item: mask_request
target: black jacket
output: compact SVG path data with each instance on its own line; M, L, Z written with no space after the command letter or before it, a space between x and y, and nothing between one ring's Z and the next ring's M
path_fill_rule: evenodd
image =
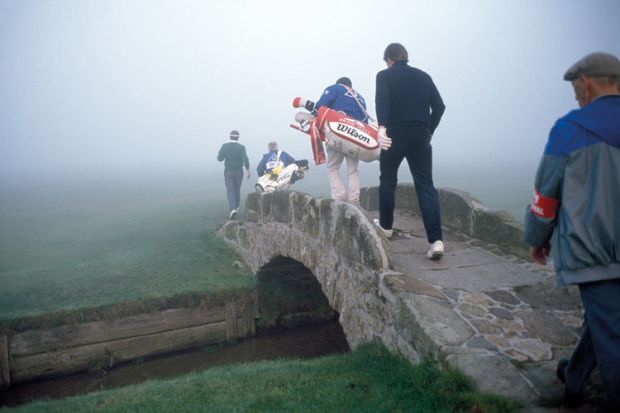
M394 62L392 67L379 72L376 77L376 104L377 120L379 124L388 127L400 124L407 125L424 123L429 129L431 134L436 130L445 109L445 105L431 77L423 71L408 65L404 61Z

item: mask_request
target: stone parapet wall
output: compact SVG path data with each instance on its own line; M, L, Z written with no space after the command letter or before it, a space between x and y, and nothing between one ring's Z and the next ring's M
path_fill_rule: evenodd
M482 202L466 192L448 188L439 188L438 193L440 202L442 225L472 238L495 245L504 253L511 254L524 258L529 258L528 248L524 241L524 234L522 225L514 220L511 214L504 210L493 209L484 206ZM398 184L395 201L397 209L408 209L419 215L420 211L414 184ZM379 187L362 188L360 199L360 203L363 208L369 211L376 211L379 207Z
M347 265L361 266L378 272L387 266L387 258L384 245L363 212L359 208L347 203L325 198L314 198L307 194L289 191L278 191L267 194L251 193L246 199L245 222L238 225L254 223L259 224L283 224L288 229L298 231L308 236L308 242L329 247L329 252L347 261ZM247 239L248 231L240 228L239 233L241 245L245 250L254 249L255 245L250 245ZM232 230L232 226L226 225L224 231L227 233ZM252 268L255 272L262 264L257 268ZM278 255L271 254L270 258Z

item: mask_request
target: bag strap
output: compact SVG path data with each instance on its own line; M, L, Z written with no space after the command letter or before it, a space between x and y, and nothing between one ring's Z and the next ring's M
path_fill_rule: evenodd
M366 116L366 118L370 120L374 121L376 120L372 117L370 115L367 111L363 104L362 105L357 96L357 92L351 88L345 85L341 84L340 85L342 86L350 93L352 97L358 105L359 107Z

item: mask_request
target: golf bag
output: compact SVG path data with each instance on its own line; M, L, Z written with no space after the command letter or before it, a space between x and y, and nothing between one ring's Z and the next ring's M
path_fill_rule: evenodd
M284 168L278 167L274 168L270 171L260 176L255 186L256 192L273 192L277 190L284 190L288 188L297 181L304 178L304 171L309 169L307 160L299 160L290 164Z
M326 162L326 158L323 143L344 154L358 159L365 162L371 162L379 159L380 149L378 142L378 129L376 125L363 123L344 114L326 107L321 107L317 112L314 108L314 102L298 97L293 100L293 107L303 107L311 113L298 112L295 117L297 124L289 125L293 128L310 135L314 160L317 165Z

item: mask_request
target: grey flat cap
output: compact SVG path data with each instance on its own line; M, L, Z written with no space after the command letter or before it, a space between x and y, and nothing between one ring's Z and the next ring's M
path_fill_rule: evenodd
M564 75L564 80L571 81L582 75L597 76L616 76L620 77L620 60L615 56L611 54L600 52L592 53L582 58L569 68Z
M230 133L230 137L233 138L239 138L240 134L237 130L232 130Z

